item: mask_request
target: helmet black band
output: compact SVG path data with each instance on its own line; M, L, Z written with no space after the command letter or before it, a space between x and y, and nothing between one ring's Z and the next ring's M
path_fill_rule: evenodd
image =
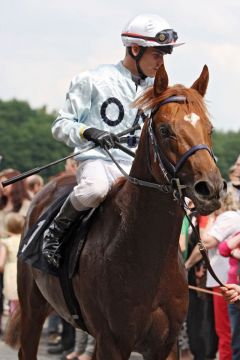
M143 72L139 64L140 60L142 57L147 48L143 47L140 47L140 49L137 55L134 55L132 51L132 47L127 47L128 52L131 57L135 60L136 64L137 70L142 80L143 80L147 77Z

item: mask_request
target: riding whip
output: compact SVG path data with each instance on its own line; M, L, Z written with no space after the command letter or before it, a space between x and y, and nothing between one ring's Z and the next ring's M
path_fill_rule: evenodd
M95 144L88 144L90 145L86 146L81 150L73 154L69 155L57 160L50 163L46 165L29 170L21 174L11 178L2 182L2 186L4 187L14 183L23 179L29 176L40 172L41 171L68 159L74 157L92 149L98 146ZM121 137L128 134L141 128L139 124L137 124L117 134L115 134L119 137ZM118 142L117 142L116 146L129 155L133 157L134 157L134 152L133 152L129 149Z

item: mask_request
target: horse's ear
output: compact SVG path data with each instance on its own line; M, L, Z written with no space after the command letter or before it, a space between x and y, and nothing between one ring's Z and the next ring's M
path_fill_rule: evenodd
M196 90L200 93L201 96L204 96L206 92L208 84L209 78L209 71L207 65L204 65L203 69L200 76L194 83L191 88L195 89Z
M162 64L158 70L155 77L154 84L154 96L156 97L158 96L167 89L168 85L168 76L164 66L164 64Z

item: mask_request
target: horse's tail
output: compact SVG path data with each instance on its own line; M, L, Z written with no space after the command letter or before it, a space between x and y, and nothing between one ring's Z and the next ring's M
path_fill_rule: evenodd
M21 314L21 310L20 305L17 305L17 306L13 313L9 319L7 326L5 331L4 338L5 343L9 345L11 347L17 349L20 347L20 328Z

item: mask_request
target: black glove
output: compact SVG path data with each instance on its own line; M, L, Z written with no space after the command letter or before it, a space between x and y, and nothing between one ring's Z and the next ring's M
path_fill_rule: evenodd
M114 134L110 132L100 130L96 128L87 128L83 133L83 137L88 140L91 141L92 141L97 145L104 148L106 146L107 148L111 148L115 147L115 141L119 142L119 138Z

